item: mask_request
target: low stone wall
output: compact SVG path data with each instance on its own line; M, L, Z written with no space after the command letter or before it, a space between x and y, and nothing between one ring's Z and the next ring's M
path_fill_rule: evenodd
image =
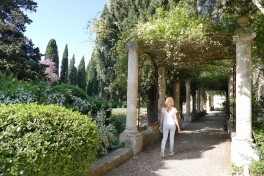
M147 146L151 145L156 142L160 141L162 137L162 132L161 134L158 128L156 129L150 130L150 129L142 131L143 139L143 148L144 150Z
M113 168L114 168L118 166L122 163L127 160L133 156L133 152L131 148L120 148L107 155L102 158L99 159L94 162L91 167L91 173L88 175L93 176L98 176L102 175Z
M97 160L92 164L91 169L91 174L90 172L89 176L100 176L104 174L108 171L118 166L124 162L129 159L133 156L133 152L132 148L120 148L103 157ZM158 129L152 129L154 130L149 129L141 132L143 137L143 151L147 146L152 145L152 144L161 140L161 134Z

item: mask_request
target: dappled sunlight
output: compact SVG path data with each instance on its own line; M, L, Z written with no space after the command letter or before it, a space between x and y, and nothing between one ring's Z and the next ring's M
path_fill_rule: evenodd
M230 138L228 134L220 128L222 127L224 120L224 115L220 113L211 113L191 123L186 124L181 133L177 133L175 136L174 151L174 155L170 156L168 151L169 145L169 141L167 141L164 158L160 157L160 141L148 147L138 155L133 157L122 165L108 172L105 176L119 175L123 172L123 175L150 175L148 176L156 175L160 176L165 175L185 175L197 175L198 171L192 168L201 168L199 173L209 173L205 175L211 175L216 172L223 172L228 169L228 164L230 160ZM205 123L209 121L213 123Z

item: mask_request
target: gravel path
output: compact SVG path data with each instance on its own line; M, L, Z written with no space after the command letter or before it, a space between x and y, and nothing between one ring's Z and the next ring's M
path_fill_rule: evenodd
M203 117L187 125L183 124L184 127L182 133L175 136L175 154L172 156L168 156L169 140L167 142L165 154L165 158L163 160L160 156L160 142L147 147L144 151L130 159L120 166L109 171L105 176L227 176L230 169L230 135L223 131L224 119L224 115L216 112L210 113Z

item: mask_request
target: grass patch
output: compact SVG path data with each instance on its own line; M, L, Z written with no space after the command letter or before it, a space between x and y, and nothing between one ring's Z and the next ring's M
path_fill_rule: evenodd
M115 115L126 115L127 111L127 108L113 108L112 110L112 114ZM140 108L140 115L146 115L147 113L147 108Z

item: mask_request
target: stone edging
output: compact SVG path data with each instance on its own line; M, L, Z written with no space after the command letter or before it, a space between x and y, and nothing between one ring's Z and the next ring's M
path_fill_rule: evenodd
M91 167L91 171L89 175L90 176L99 176L104 174L108 171L118 166L124 162L129 159L133 156L133 152L132 148L120 148L103 157L93 162ZM158 129L153 129L155 130L146 130L141 132L143 136L143 150L148 146L153 144L155 142L159 141L161 138L161 134Z
M92 164L91 169L91 174L90 172L89 176L98 176L102 175L113 168L117 167L118 166L133 156L133 152L131 148L119 148L111 153L97 160Z

